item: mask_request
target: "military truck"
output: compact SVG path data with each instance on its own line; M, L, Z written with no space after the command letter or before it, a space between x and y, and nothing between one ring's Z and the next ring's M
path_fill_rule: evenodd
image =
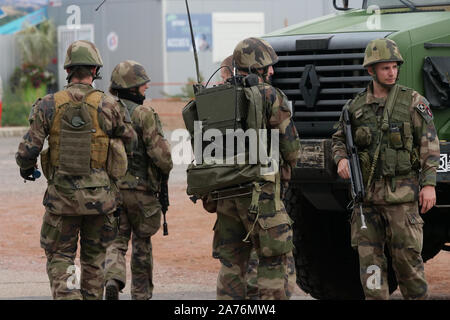
M364 295L359 277L359 265L357 252L350 245L350 212L347 207L351 199L349 183L338 177L331 153L331 136L335 131L334 126L340 116L343 105L366 87L371 78L362 66L366 44L374 38L386 38L394 40L398 45L405 62L400 69L399 83L415 89L429 100L440 141L441 154L437 189L437 205L424 215L424 242L422 255L425 262L442 250L450 251L450 86L450 0L366 0L358 2L359 8L348 8L348 0L333 1L333 5L337 9L336 13L287 27L264 36L278 54L280 60L274 67L273 85L284 91L292 103L294 120L302 141L302 154L285 199L286 208L294 222L294 253L297 271L297 283L302 290L318 299L363 299ZM397 287L395 274L389 261L389 286L391 294ZM389 260L389 252L385 250Z

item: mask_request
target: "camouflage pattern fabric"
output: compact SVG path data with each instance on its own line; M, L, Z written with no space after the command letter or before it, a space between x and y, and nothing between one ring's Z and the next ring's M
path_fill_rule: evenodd
M217 220L215 228L213 246L213 257L220 259L221 267L218 277L217 299L290 299L295 283L295 269L292 251L292 222L286 212L282 203L280 210L276 210L276 183L266 183L262 188L259 201L258 215L249 211L252 196L236 197L217 201ZM267 128L279 129L279 151L283 162L294 169L300 156L300 139L291 118L291 114L284 102L284 96L268 83L259 87L269 113ZM253 247L256 251L259 261L257 267L256 285L259 292L255 295L255 282L251 280L250 287L251 291L247 293L247 274L250 256ZM250 231L248 242L242 241Z
M274 197L274 184L268 183L263 188L263 192L260 197L259 206L260 213L257 221L255 213L250 213L248 209L251 202L251 197L240 197L218 200L217 211L217 220L214 228L213 257L219 259L221 263L217 284L217 299L223 300L264 299L290 299L295 285L295 265L292 253L292 223L283 206L280 211L276 212L274 200L269 199ZM258 294L247 292L247 274L249 261L252 248L254 248L258 256L256 289ZM249 242L242 241L251 230Z
M48 187L44 196L43 203L47 212L59 215L91 215L106 214L112 212L116 209L116 189L104 168L97 169L91 168L91 175L82 177L63 175L53 172L48 182ZM53 93L39 100L34 104L30 118L30 128L19 145L16 155L16 161L20 168L27 169L34 166L43 147L45 139L49 134L54 113L54 104ZM125 144L132 144L136 139L136 135L130 123L125 123L118 104L113 98L105 95L99 107L99 121L104 132L111 138L121 138ZM74 101L81 101L86 93L94 88L90 84L72 84L67 85L66 90Z
M415 183L416 178L412 177L401 179L396 179L395 183L400 188L395 188L400 192L411 193L418 194L419 185L422 187L427 185L436 186L436 171L439 166L440 152L439 142L436 130L433 121L430 121L420 110L422 105L424 109L429 110L429 105L427 100L417 92L413 90L412 97L412 101L409 107L409 114L411 115L412 131L414 146L419 149L420 174L417 168L416 174L419 178L419 184ZM343 121L341 116L337 130L332 137L332 147L333 157L336 164L343 158L347 158L347 152L345 144L345 136L343 128ZM386 193L383 191L387 182L385 178L378 178L367 191L366 200L370 200L371 203L382 204L386 204L385 199ZM374 110L380 120L387 99L374 97L371 84L369 84L367 90L362 97ZM414 200L408 200L404 202L409 202ZM352 129L356 131L357 127ZM408 190L404 189L409 186Z
M151 299L153 290L152 274L153 268L153 263L151 237L159 230L161 223L161 205L156 197L146 192L134 190L122 190L121 193L123 201L123 209L120 216L120 227L118 235L107 249L105 264L105 280L116 280L119 284L119 290L124 289L126 282L126 254L130 237L132 244L131 267L132 280L131 287L131 295L133 300L146 300Z
M381 62L398 62L400 65L404 62L397 45L393 40L387 39L375 39L370 42L367 46L365 51L365 55L363 65L365 67Z
M259 89L268 107L269 113L270 114L269 118L268 128L273 129L279 129L279 148L281 159L281 165L285 164L291 168L295 168L297 164L297 161L300 157L301 148L299 135L295 126L291 118L291 112L286 103L287 97L279 90L266 83ZM290 175L285 177L286 180L290 180Z
M136 106L134 102L124 99L120 99L126 107L135 107L132 113L131 118L134 130L138 133L138 138L145 149L145 156L150 160L148 168L142 168L148 171L147 180L142 179L133 175L129 172L119 181L118 186L121 189L130 189L157 192L159 191L161 174L168 175L173 167L169 142L165 138L161 123L158 115L153 108L147 105Z
M411 171L409 175L391 177L381 176L375 177L374 181L366 190L365 207L364 212L368 229L364 231L359 230L355 225L360 223L359 213L354 215L352 226L352 244L358 247L361 264L361 279L363 287L368 276L366 270L369 265L377 265L381 270L383 288L375 292L365 290L366 298L387 298L386 263L382 248L386 244L391 250L394 266L401 290L405 298L423 298L426 293L426 284L423 274L423 263L420 257L422 240L422 224L417 207L417 203L420 187L436 185L436 172L439 165L439 142L432 118L428 113L428 103L425 98L415 91L411 90L410 106L406 109L410 116L411 132L413 139L413 148L418 149L419 166ZM341 159L347 158L342 116L336 132L332 138L333 159L337 165ZM371 83L361 97L373 110L380 126L386 98L375 98ZM351 113L352 123L359 116ZM353 101L346 107L352 107ZM362 119L368 115L359 115ZM357 126L353 128L354 132L358 130ZM383 158L383 151L379 157Z
M427 284L424 273L424 264L421 256L423 237L423 221L419 214L417 202L412 202L397 205L381 206L377 205L363 208L367 226L367 230L361 230L361 222L359 208L354 210L351 221L352 246L358 250L360 266L360 275L366 299L389 299L389 292L387 274L387 264L383 249L387 246L392 257L392 262L401 293L405 299L425 299L427 295Z
M120 291L126 284L126 262L125 258L130 238L132 242L131 268L132 278L131 291L132 299L143 300L151 299L153 290L152 274L153 268L153 262L151 236L155 234L160 227L162 211L160 203L155 194L160 191L161 175L163 174L168 176L173 166L169 143L164 137L164 133L157 113L149 106L139 105L127 99L120 99L121 104L131 115L131 120L138 137L138 143L133 152L133 157L129 158L127 174L117 182L123 203L121 215L119 235L108 249L105 271L106 280L116 280L119 284ZM143 165L147 167L140 167L137 171L143 171L145 175L135 176L130 168ZM140 161L135 160L139 153Z
M104 169L95 169L91 168L90 175L81 177L58 174L54 167L48 168L48 186L44 196L43 203L46 209L41 232L41 245L44 249L47 257L47 270L54 299L102 299L103 291L103 271L106 248L108 244L115 236L117 229L113 216L118 200L118 195L116 187ZM33 105L30 116L30 128L19 145L16 155L16 161L20 168L24 169L33 167L43 147L45 139L49 136L55 109L54 95L50 94L40 99ZM117 102L104 94L99 107L99 120L103 131L111 138L120 138L126 143L131 143L136 140L136 135L130 124L124 122ZM81 289L70 289L67 285L67 280L72 276L66 272L74 263L79 232L80 236ZM65 88L73 101L82 101L87 92L93 89L92 85L71 83Z
M259 260L258 257L256 250L253 248L250 253L247 270L246 279L247 288L246 291L246 300L259 300L258 278L257 276Z
M235 62L237 68L243 69L244 71L248 71L249 68L255 69L262 68L272 65L278 62L278 57L274 50L268 42L262 39L256 38L247 38L238 43L234 50L233 54L233 58Z
M111 75L111 82L110 89L127 89L140 86L151 81L145 70L143 66L137 62L132 60L127 60L118 64L114 69Z
M69 45L66 54L64 65L64 69L69 68L73 66L94 66L103 67L103 62L100 53L97 48L94 44L88 41L84 40L78 40Z
M65 216L57 215L46 212L44 216L41 230L40 243L45 252L47 259L47 273L49 278L53 299L99 300L103 299L103 289L104 281L103 272L106 249L117 233L117 223L112 213L104 215L80 216ZM81 276L79 288L75 279L75 275L73 271L79 233L81 235L80 239L81 251L80 249Z

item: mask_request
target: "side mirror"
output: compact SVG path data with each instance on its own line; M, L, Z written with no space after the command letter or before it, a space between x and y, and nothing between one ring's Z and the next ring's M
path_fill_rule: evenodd
M349 8L349 0L333 0L333 5L335 9L340 11L344 11L352 9L353 8Z

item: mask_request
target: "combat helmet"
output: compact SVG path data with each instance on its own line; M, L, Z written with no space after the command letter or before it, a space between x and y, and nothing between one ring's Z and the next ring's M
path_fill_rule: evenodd
M404 62L397 45L393 40L382 38L384 39L377 39L370 41L366 48L364 58L363 67L367 67L380 62L396 62L400 65Z
M123 89L127 89L140 86L147 83L151 81L144 68L141 64L135 61L131 60L125 60L117 65L112 72L111 77L111 83L110 88L118 90Z
M243 40L238 43L234 50L233 55L233 59L235 62L237 68L243 70L265 68L274 64L278 62L278 57L271 45L267 41L257 38L252 37Z
M84 40L79 40L70 44L67 50L64 66L64 70L65 69L75 66L92 66L103 67L103 62L101 56L96 46L91 42Z

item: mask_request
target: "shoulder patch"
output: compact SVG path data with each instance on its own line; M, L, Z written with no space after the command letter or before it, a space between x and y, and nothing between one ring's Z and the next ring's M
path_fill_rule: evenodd
M431 110L429 106L429 102L424 98L422 98L418 105L415 108L418 113L422 116L427 123L428 123L433 120L433 115Z
M358 119L363 115L363 110L361 109L357 109L354 114L355 118Z

